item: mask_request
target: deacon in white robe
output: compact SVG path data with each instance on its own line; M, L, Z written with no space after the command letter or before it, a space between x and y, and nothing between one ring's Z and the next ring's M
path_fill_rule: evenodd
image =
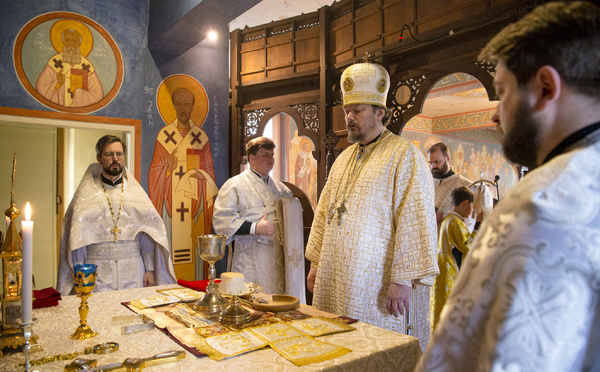
M285 268L284 253L279 228L279 219L276 212L276 200L283 198L292 198L293 194L283 183L270 177L268 173L273 165L272 158L265 168L260 164L264 150L272 153L272 149L267 151L263 146L255 155L249 154L251 168L225 182L219 191L215 203L213 218L213 226L216 233L227 237L227 245L235 240L231 271L244 274L247 282L252 282L263 286L265 293L281 294L285 293ZM266 221L276 227L272 234L260 234L258 224Z
M153 271L156 285L175 284L176 280L170 255L164 224L145 192L132 175L125 169L122 183L112 186L104 184L106 195L103 190L101 176L102 168L101 164L96 163L89 166L65 214L61 242L57 283L57 290L64 295L74 294L73 281L73 265L81 263L98 264L94 292L143 287L143 276L148 271ZM121 209L117 225L118 233L110 232L115 226L107 199L107 195L111 203L114 215ZM121 192L123 196L121 203Z

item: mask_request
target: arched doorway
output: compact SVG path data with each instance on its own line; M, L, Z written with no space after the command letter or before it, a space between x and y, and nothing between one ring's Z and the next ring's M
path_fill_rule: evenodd
M491 119L498 102L490 100L487 91L478 79L467 73L457 72L445 76L436 81L425 97L420 113L409 120L402 130L402 136L411 140L426 155L428 149L437 142L444 142L449 147L452 170L473 181L484 179L493 182L498 175L498 188L491 191L495 198L502 197L506 191L515 184L518 179L517 167L506 160L503 154L500 135Z
M263 130L263 136L273 139L277 145L275 152L275 164L272 174L273 177L282 181L292 183L302 190L307 197L313 210L316 208L317 200L317 161L313 155L315 149L315 145L312 139L305 135L299 133L298 126L293 117L283 111L274 116L268 121Z

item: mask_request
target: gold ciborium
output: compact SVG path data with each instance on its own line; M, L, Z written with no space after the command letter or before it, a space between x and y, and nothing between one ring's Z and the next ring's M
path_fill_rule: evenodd
M223 258L225 252L226 242L226 237L223 235L203 235L198 237L198 243L197 247L198 255L205 261L209 262L209 268L208 275L209 283L206 291L203 297L196 301L193 308L196 311L210 314L219 312L228 305L228 301L217 293L217 289L215 284L216 272L214 265L217 261Z
M93 264L79 264L74 266L74 287L78 295L81 299L81 303L79 307L80 324L74 334L69 337L72 339L81 340L95 337L98 333L93 331L87 324L87 316L89 309L87 301L95 285L96 273L97 265Z

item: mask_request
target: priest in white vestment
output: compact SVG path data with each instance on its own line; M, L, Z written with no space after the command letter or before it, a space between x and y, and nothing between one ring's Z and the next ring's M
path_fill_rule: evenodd
M354 143L338 156L328 176L327 182L320 196L306 250L306 258L312 263L307 280L309 289L313 291L313 305L324 311L361 320L376 326L403 333L409 332L418 337L423 345L428 341L430 329L429 287L439 272L436 260L437 230L433 201L434 189L425 157L411 142L392 133L385 128L390 114L385 106L389 83L389 74L382 66L372 63L359 63L346 68L341 78L344 108L349 141ZM410 322L405 318L410 309Z
M600 371L600 83L600 8L585 1L543 4L515 23L508 26L490 41L480 54L480 59L496 64L494 86L501 100L494 118L503 134L502 146L508 160L530 168L526 176L509 191L483 223L459 274L428 347L416 371Z
M63 295L74 294L73 283L73 266L80 263L98 264L94 292L106 291L176 283L164 224L144 190L123 165L125 148L119 137L107 135L101 138L96 145L98 163L91 164L83 177L68 208L64 218L61 242L57 283L57 290Z
M451 194L458 187L465 186L475 193L474 212L470 217L464 219L465 224L471 233L474 231L477 221L481 222L486 215L490 212L493 207L493 197L491 192L485 184L481 183L470 187L473 182L461 175L455 173L450 166L450 157L448 148L445 144L440 142L433 145L428 149L427 154L433 178L435 190L435 198L436 218L439 227L446 216L453 213L454 207Z
M213 226L216 233L227 237L227 244L234 242L234 250L231 267L231 271L244 274L247 282L252 282L263 286L266 293L279 294L285 293L285 260L276 211L276 200L283 198L292 198L293 194L283 183L270 177L269 172L273 169L275 142L265 137L259 137L248 142L246 150L250 167L242 173L226 181L220 189L215 202L213 218Z

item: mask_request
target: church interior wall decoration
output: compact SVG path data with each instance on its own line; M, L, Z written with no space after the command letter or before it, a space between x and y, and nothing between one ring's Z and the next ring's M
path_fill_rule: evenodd
M213 204L218 191L216 181L210 142L207 133L201 128L205 121L210 107L206 91L200 82L186 74L173 74L162 81L157 90L156 102L161 116L165 124L156 137L156 144L148 176L149 182L149 196L165 223L170 240L173 261L177 279L192 280L206 272L206 267L199 273L195 273L195 258L193 248L197 241L197 237L211 233Z
M121 88L124 72L122 55L116 43L106 29L88 17L73 12L51 12L37 16L24 25L15 41L13 53L14 67L21 83L28 93L42 104L56 111L75 113L91 113L103 108L115 98Z

